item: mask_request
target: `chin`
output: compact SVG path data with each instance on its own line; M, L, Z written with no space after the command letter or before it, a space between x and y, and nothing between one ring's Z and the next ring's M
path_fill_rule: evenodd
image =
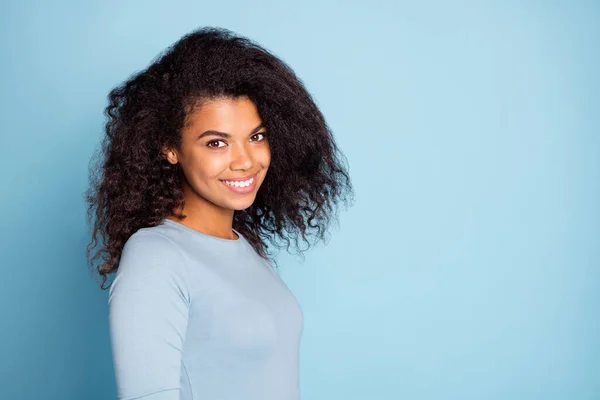
M230 202L229 203L226 207L235 211L239 211L244 210L248 208L253 204L255 200L255 196L247 196L250 198L246 199L239 199L238 201L232 202L234 201Z

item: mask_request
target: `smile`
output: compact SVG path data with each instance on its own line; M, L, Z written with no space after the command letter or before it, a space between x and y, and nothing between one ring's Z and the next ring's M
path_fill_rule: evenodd
M253 183L254 179L255 178L251 178L251 179L244 181L226 181L228 180L222 181L225 183L231 186L240 187L244 187L249 186Z
M219 180L231 190L236 193L240 193L242 194L251 192L255 189L256 185L256 174L247 179L241 180Z

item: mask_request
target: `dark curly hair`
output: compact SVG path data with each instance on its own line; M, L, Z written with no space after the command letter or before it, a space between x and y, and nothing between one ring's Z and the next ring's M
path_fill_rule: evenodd
M85 250L91 267L100 257L101 263L96 268L102 279L101 288L105 289L107 275L117 270L123 247L130 236L140 228L154 226L181 207L184 201L178 164L170 164L160 155L163 145L180 147L181 131L187 121L187 117L202 101L223 97L235 98L246 95L256 106L264 125L270 133L269 142L272 156L269 171L252 205L247 209L234 211L233 227L243 234L261 257L269 259L267 240L278 248L283 246L277 240L285 240L289 252L291 237L297 249L299 235L310 246L307 234L324 241L328 223L337 219L337 203L351 205L354 194L345 157L340 153L325 119L301 81L287 64L253 41L222 28L206 27L187 34L163 52L144 70L135 73L127 80L110 91L105 112L108 119L100 149L90 161L90 185L85 194L89 225L95 217L92 229L92 239ZM99 237L104 245L92 256L92 250L97 247Z

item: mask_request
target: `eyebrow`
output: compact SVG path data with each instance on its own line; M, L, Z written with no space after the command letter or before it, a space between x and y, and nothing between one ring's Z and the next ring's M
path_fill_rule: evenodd
M197 139L198 140L207 136L212 136L210 135L218 136L224 138L230 138L231 136L230 134L223 132L212 130L208 130L199 135ZM263 123L261 123L255 128L250 132L250 135L257 133L260 129L265 127Z

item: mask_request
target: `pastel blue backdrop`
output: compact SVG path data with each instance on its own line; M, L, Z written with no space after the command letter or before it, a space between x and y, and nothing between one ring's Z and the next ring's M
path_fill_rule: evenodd
M340 214L340 225L332 227L330 242L307 251L305 260L281 252L278 258L284 278L301 303L306 319L301 354L301 389L304 400L415 399L556 399L600 399L600 24L600 5L591 1L331 1L89 1L3 1L0 7L1 150L1 240L2 270L0 350L0 399L112 399L115 394L107 321L107 295L89 273L84 251L89 239L83 199L88 163L102 132L107 92L187 32L204 25L222 26L253 38L289 63L308 87L325 114L348 160L356 189L356 205Z

